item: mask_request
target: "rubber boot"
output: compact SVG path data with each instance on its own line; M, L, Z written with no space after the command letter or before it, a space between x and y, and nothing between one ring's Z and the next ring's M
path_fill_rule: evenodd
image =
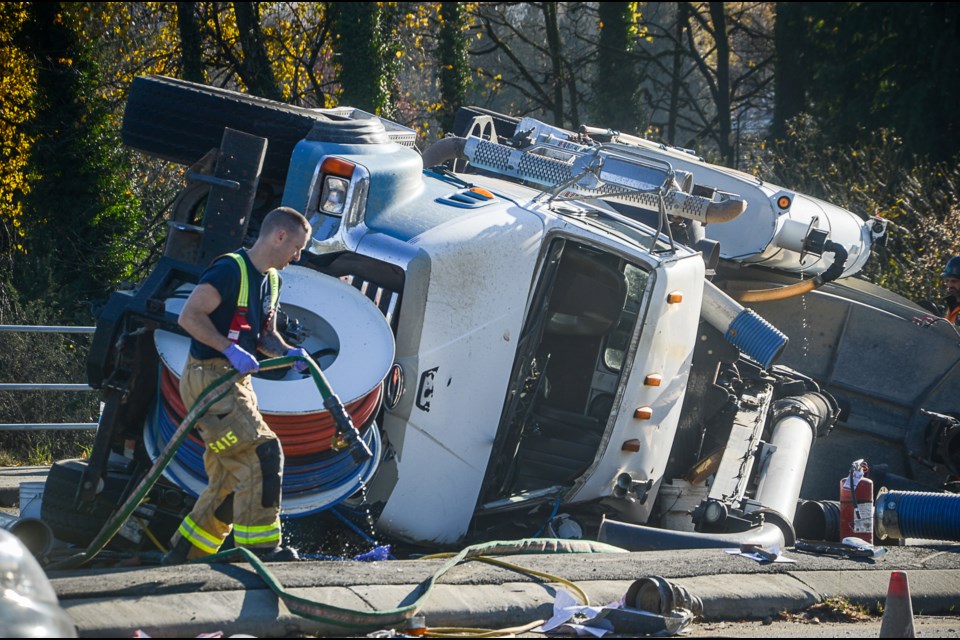
M296 549L288 546L278 546L271 549L250 549L262 562L283 562L298 561L300 558Z
M181 537L177 542L163 557L160 564L166 566L187 563L189 552L193 546L188 539Z

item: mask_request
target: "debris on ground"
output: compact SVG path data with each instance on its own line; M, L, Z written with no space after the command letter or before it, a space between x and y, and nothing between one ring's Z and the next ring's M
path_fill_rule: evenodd
M823 622L863 622L872 620L877 617L865 606L852 603L843 596L832 598L827 598L802 612L796 613L782 612L776 616L778 620L790 621L811 624L819 624Z

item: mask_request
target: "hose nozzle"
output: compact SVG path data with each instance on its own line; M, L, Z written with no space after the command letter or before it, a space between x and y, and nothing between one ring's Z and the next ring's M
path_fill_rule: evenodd
M324 406L330 413L333 418L338 431L338 435L348 443L351 455L355 462L359 464L371 459L373 455L367 444L361 437L351 418L336 394L330 394L323 402Z

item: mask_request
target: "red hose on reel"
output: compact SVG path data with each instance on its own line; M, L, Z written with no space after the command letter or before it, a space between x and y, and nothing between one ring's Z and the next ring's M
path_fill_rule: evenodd
M263 412L264 419L281 441L285 455L292 457L309 456L331 450L335 441L336 427L332 416L327 410L305 414L289 415ZM378 409L382 393L382 385L377 385L370 392L344 407L355 425L367 425ZM178 424L187 412L179 395L179 380L163 365L161 377L161 393ZM192 433L189 437L200 444L200 438Z

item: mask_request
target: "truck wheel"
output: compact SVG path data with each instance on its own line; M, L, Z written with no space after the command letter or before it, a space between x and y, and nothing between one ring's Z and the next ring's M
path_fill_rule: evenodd
M63 460L53 464L47 477L41 503L41 519L51 527L57 539L73 544L85 546L92 542L114 511L121 503L121 498L129 477L113 472L109 472L105 481L105 487L88 509L78 510L73 503L86 463L81 460ZM129 549L134 545L117 535L110 544L108 548L121 549Z
M470 107L461 107L456 111L453 127L453 132L456 136L465 137L475 116L487 115L492 117L498 138L512 138L520 119L512 117L493 111L478 107Z
M281 182L285 179L294 146L305 137L316 121L325 118L313 110L277 102L233 91L161 76L141 76L134 79L129 91L121 132L125 144L144 153L181 164L192 165L211 149L219 148L225 127L269 139L262 175L264 179Z

